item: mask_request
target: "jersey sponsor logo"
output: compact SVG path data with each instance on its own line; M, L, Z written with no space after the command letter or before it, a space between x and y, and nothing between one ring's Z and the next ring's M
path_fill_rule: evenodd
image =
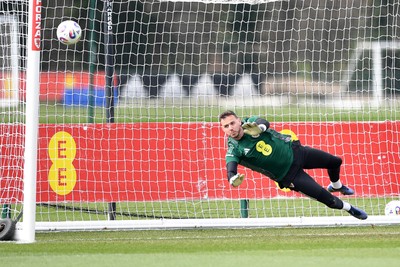
M250 150L249 148L244 148L244 154L247 155Z
M261 153L265 156L269 156L272 152L272 148L271 145L267 144L263 141L259 141L256 145L256 150Z

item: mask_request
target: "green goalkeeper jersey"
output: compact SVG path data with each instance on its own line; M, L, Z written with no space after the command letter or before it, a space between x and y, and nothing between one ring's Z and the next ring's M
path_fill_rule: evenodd
M246 134L238 141L230 137L228 139L228 150L226 156L226 163L234 161L241 165L263 174L278 182L282 180L288 172L293 162L293 154L291 137L280 133L271 129L267 129L266 131L261 133L257 138Z

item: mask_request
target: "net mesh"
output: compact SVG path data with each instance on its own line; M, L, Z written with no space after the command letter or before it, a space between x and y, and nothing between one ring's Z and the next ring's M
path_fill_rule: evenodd
M331 210L297 193L281 191L270 179L245 169L246 180L239 189L231 188L227 181L224 161L226 142L217 120L218 113L232 108L241 117L255 115L265 116L276 130L289 129L296 133L303 144L322 149L341 157L344 161L341 176L344 183L355 189L355 196L343 198L374 215L384 215L385 204L399 196L399 114L398 109L399 73L399 4L395 1L239 1L85 1L58 0L42 2L42 47L40 67L40 115L38 163L37 221L92 221L110 219L124 220L208 218L218 219L243 217L243 200L248 200L248 216L255 218L345 216L349 214ZM19 136L19 116L15 109L10 108L12 115L2 121L2 144L2 156L8 145L17 149L23 142ZM71 46L62 45L55 36L58 23L70 19L78 22L83 31L81 41ZM309 172L322 186L330 183L326 173L318 170ZM9 188L8 177L2 174L2 188ZM5 197L2 189L1 203L18 202ZM12 163L6 162L2 165L12 169ZM10 112L5 107L0 112ZM14 139L6 138L10 133ZM20 179L17 174L11 176Z

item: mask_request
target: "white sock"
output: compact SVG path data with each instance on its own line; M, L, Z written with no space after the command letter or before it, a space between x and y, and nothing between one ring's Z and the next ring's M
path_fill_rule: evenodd
M342 184L340 180L339 180L335 182L331 182L331 184L334 189L340 189L342 186Z
M349 211L351 208L351 206L348 202L342 201L343 203L343 208L342 209L346 211Z

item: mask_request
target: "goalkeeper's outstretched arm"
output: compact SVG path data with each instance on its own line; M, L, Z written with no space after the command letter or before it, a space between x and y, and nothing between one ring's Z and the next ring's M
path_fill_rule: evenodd
M239 174L237 173L237 169L238 163L233 161L228 163L227 164L227 172L228 180L231 185L235 187L239 186L243 181L244 180L244 176L243 174Z

